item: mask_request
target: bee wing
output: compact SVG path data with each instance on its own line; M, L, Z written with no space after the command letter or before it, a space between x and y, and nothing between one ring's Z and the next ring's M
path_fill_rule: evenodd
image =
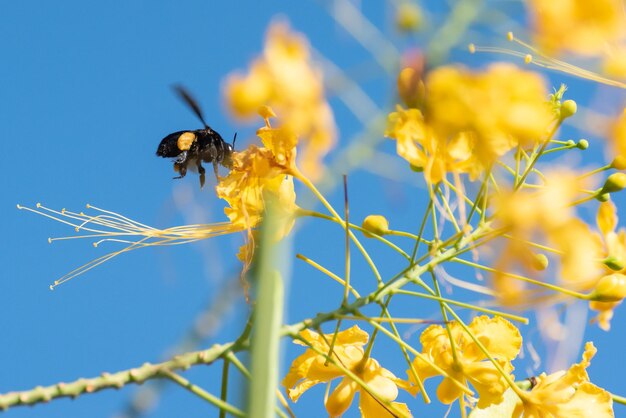
M206 129L208 126L204 119L202 112L199 106L189 93L185 88L179 85L172 86L176 92L198 117L203 124Z

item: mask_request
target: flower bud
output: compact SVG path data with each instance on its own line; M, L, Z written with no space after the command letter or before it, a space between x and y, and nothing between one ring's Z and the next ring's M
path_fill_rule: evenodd
M576 145L578 149L584 150L588 149L589 145L589 144L588 140L584 139L581 139Z
M623 270L626 266L623 260L617 257L613 256L609 256L603 260L603 263L609 268L614 271L619 271Z
M407 107L414 108L419 108L423 103L425 95L425 86L423 81L421 78L421 71L412 67L406 67L400 71L397 81L398 93L401 99Z
M626 173L615 173L610 175L605 182L605 183L600 192L600 194L611 193L618 192L622 190L626 187Z
M388 233L389 229L389 224L387 220L384 216L380 215L370 215L365 218L362 224L362 228L365 230L364 235L369 238L371 238L375 235L384 235Z
M549 259L543 254L534 254L532 260L532 266L535 270L539 271L543 271L544 270L548 267L549 263Z
M421 9L416 5L410 2L406 1L400 4L397 10L395 22L397 29L401 32L414 32L419 30L422 26L423 18Z
M573 100L565 100L561 105L560 113L561 119L565 119L574 115L577 111L577 105L575 101Z
M626 276L617 273L602 277L598 282L595 288L589 296L591 301L610 302L618 302L622 300L626 297Z

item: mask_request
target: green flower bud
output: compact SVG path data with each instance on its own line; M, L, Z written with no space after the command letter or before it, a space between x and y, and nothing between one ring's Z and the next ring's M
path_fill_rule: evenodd
M601 194L608 193L608 194L621 191L626 187L626 173L615 173L610 175L605 182L605 183L600 192Z
M596 196L596 200L597 200L600 202L607 202L609 199L610 201L610 195L607 193L601 193Z
M577 105L575 101L573 100L566 100L561 104L560 113L561 119L565 119L574 115L577 111Z
M584 150L588 149L589 145L589 144L588 140L584 139L582 139L576 144L577 148Z
M623 260L614 256L609 256L603 260L603 263L609 268L614 271L618 271L623 270L626 266Z

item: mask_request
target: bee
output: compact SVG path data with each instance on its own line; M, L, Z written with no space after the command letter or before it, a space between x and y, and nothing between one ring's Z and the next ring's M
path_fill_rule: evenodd
M196 115L204 125L204 129L178 131L170 134L161 140L156 152L159 157L174 159L174 169L179 175L173 179L179 179L185 177L189 166L194 172L197 168L200 178L200 186L203 187L205 182L205 170L201 163L212 163L216 179L219 180L218 163L228 169L232 168L232 156L236 139L235 133L232 145L224 141L220 134L211 128L205 121L200 107L188 92L181 86L174 86L174 90Z

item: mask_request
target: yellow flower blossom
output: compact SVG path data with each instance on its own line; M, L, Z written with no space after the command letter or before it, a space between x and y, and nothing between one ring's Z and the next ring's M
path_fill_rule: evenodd
M261 219L265 208L264 201L264 193L272 193L277 197L280 210L284 212L282 218L288 218L283 231L277 235L281 237L287 234L293 225L292 215L296 208L293 178L289 175L295 166L296 145L297 139L294 133L286 128L272 128L266 118L266 126L261 128L257 132L265 147L260 148L253 144L245 151L233 153L233 165L228 175L220 180L216 188L218 196L229 203L229 207L225 209L225 213L229 218L232 224L240 226L245 229L253 229Z
M381 367L376 360L369 358L363 363L364 352L363 347L367 342L369 336L356 325L349 329L338 333L333 350L332 356L335 361L358 376L376 396L376 398L345 374L341 368L327 361L326 357L311 349L295 359L282 383L287 389L288 396L295 402L306 390L319 383L328 382L339 377L343 378L327 399L325 406L331 417L337 417L344 413L350 406L356 393L360 391L359 406L363 417L369 418L398 416L392 413L377 401L389 402L396 412L400 412L404 416L410 416L410 412L405 404L394 402L398 394L398 385L405 386L405 382L397 378L389 371ZM325 334L321 335L313 331L305 330L299 334L312 346L321 353L328 353L330 349L330 344L333 339L333 334ZM305 345L302 341L294 340L296 344Z
M554 283L579 292L591 290L603 272L602 263L602 243L588 225L576 217L572 204L586 186L573 172L558 170L551 173L546 173L543 188L538 191L501 192L494 200L497 225L504 228L510 237L502 246L495 267L498 272L493 276L495 290L501 303L507 306L534 304L533 294L540 296L539 289L528 290L526 284L508 274L519 270L521 275L532 278L543 273L535 267L535 257L531 243L543 244L552 249L559 261L557 275L552 269L550 276L555 276Z
M414 109L404 109L398 105L397 111L390 114L388 118L388 124L385 135L397 140L397 153L415 167L423 169L426 180L433 185L439 182L445 177L447 172L465 172L467 166L466 162L471 156L471 152L462 137L450 143L438 139L430 127L426 125L421 111Z
M626 34L626 21L624 11L624 3L620 0L553 0L549 1L537 0L531 0L527 3L530 13L535 41L546 53L555 54L562 52L569 52L587 55L595 55L606 51L607 45L622 40Z
M263 55L252 63L246 75L236 73L229 76L225 84L225 97L227 105L234 115L240 118L248 118L256 114L258 108L265 105L273 107L280 116L283 124L303 140L301 152L301 161L302 171L313 179L318 178L322 171L321 160L334 145L336 138L336 130L332 111L324 96L322 73L312 66L308 43L304 36L291 31L287 23L279 22L271 25L267 34Z
M460 325L456 321L448 324L453 343L452 345L447 328L437 325L432 325L425 330L420 337L423 349L422 354L447 373L437 390L437 397L443 404L451 404L464 393L454 384L452 379L471 384L479 395L478 406L483 407L501 402L504 391L509 387L504 377ZM489 318L485 316L475 317L468 327L473 334L478 339L506 373L512 373L513 367L510 362L518 355L522 341L520 333L511 323L500 317ZM424 380L439 374L435 369L418 356L413 363L420 379ZM408 370L411 382L416 383Z
M511 64L500 63L489 66L486 70L479 72L472 72L461 67L449 66L440 67L431 72L426 79L426 91L427 97L425 115L427 123L434 128L437 137L450 141L462 134L467 135L469 144L475 163L469 167L471 177L475 178L481 171L518 144L524 146L533 144L543 139L553 117L546 103L548 94L545 81L538 73L522 70Z
M617 209L614 203L610 200L600 204L598 210L596 219L598 227L602 235L602 240L604 244L605 256L613 259L615 265L625 266L621 268L616 267L613 270L626 273L626 230L622 228L617 230L618 219L617 214Z
M606 267L605 270L608 273L619 272L622 277L626 272L626 230L623 229L617 230L618 219L617 214L617 209L613 202L609 200L600 204L598 210L596 221L599 229L602 235L602 242L604 246L604 256L612 259L612 268ZM597 322L600 328L606 331L610 330L610 322L613 316L613 311L621 302L622 297L617 300L592 300L590 303L590 308L600 313L593 320ZM605 276L599 280L594 291L598 292L598 286L602 286L607 277L615 276L616 275Z
M265 209L265 195L272 194L277 200L279 227L275 229L273 239L280 240L290 232L295 221L293 215L297 209L293 178L290 174L295 167L296 145L297 139L294 133L286 128L272 128L268 119L274 112L268 108L261 108L260 111L266 122L266 126L261 128L257 132L265 147L250 145L246 150L233 153L233 163L229 174L220 180L216 188L217 195L228 202L229 206L224 210L232 225L240 229L248 231L248 239L240 249L238 257L244 264L244 272L250 266L255 247L253 230L261 220Z
M400 108L389 115L386 135L397 140L398 154L417 167L423 168L428 182L435 183L443 178L447 172L468 173L473 181L497 159L518 145L525 146L533 145L544 138L553 116L546 103L548 94L544 80L537 73L521 70L509 64L496 64L481 72L471 72L461 67L451 66L439 67L428 74L425 84L426 96L423 112L416 109L404 110Z
M608 392L590 383L586 370L596 352L595 347L590 342L585 345L585 351L581 362L572 366L568 371L561 371L549 375L543 374L538 377L536 386L529 392L521 394L521 398L512 416L518 418L523 414L524 418L590 417L598 418L613 417L612 399Z

